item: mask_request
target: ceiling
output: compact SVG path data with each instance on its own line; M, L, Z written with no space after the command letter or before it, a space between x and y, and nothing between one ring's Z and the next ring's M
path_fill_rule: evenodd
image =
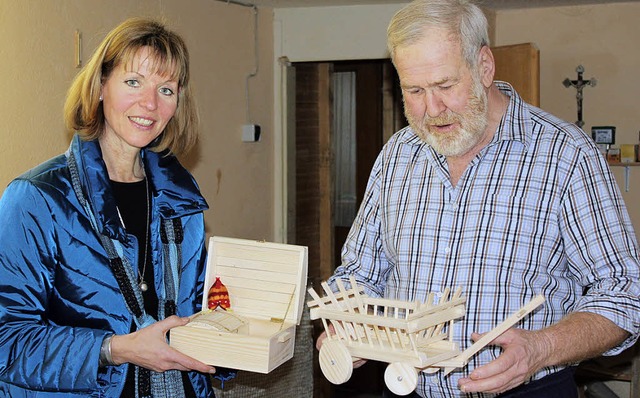
M541 7L560 6L580 5L614 3L637 2L640 0L479 0L478 3L485 8L498 10ZM410 0L252 0L239 0L239 2L261 6L276 8L303 7L334 6L359 5L392 4L401 4L406 3ZM228 1L233 2L233 0Z

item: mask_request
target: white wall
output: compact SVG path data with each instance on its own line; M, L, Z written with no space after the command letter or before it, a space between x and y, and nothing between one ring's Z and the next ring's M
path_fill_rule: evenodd
M391 5L314 7L275 9L274 14L276 58L286 55L291 62L308 61L368 59L380 59L388 57L386 50L386 28L392 16L402 5L395 4Z

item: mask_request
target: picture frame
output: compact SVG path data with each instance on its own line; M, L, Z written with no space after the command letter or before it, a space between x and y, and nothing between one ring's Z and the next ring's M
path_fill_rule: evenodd
M603 145L613 145L615 142L615 133L616 129L615 126L593 126L591 129L592 137L596 144Z

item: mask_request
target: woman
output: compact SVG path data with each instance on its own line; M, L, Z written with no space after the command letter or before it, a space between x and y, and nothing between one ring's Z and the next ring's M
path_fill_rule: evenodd
M208 378L216 370L171 348L167 343L167 331L188 322L186 316L197 312L203 280L205 249L203 212L208 207L192 177L173 156L189 149L196 141L196 113L189 87L188 52L182 39L159 23L144 19L129 19L109 33L70 88L65 106L65 119L69 128L77 131L67 152L25 173L9 185L0 201L0 320L0 393L10 397L35 396L128 396L146 397L214 396Z

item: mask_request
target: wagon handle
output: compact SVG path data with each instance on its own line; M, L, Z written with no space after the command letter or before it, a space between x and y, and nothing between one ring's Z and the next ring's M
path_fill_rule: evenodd
M525 305L493 329L484 335L472 345L460 354L457 359L459 359L466 364L470 358L496 338L505 332L515 324L543 303L545 300L544 296L538 295ZM454 367L446 367L444 371L445 376L455 369Z

